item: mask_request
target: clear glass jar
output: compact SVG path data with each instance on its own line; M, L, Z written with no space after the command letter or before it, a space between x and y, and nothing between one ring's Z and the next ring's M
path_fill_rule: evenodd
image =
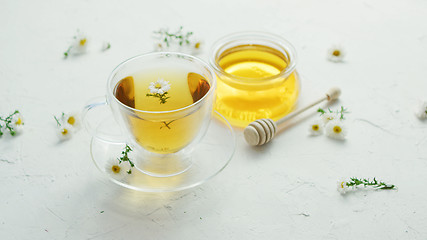
M231 124L235 126L244 127L254 120L262 118L269 118L276 120L286 115L292 111L298 99L300 88L300 84L299 77L296 71L296 52L293 46L287 41L279 36L267 33L257 32L242 32L226 36L218 40L213 46L210 55L210 64L214 69L218 77L217 88L217 95L215 105L215 109L229 120Z

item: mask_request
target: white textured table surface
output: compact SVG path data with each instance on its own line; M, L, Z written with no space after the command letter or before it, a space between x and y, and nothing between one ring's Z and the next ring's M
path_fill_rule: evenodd
M25 117L25 131L17 137L4 136L0 138L0 239L427 239L427 121L419 121L412 112L418 100L427 98L427 2L422 0L392 1L287 0L207 1L46 1L0 0L0 117L18 108ZM302 76L300 106L311 101L332 86L340 86L343 91L342 100L333 107L344 105L351 111L346 120L349 131L346 141L338 142L324 136L310 137L307 132L308 124L316 115L308 113L264 148L251 148L244 143L241 130L236 129L238 142L235 156L225 170L205 185L181 192L162 194L148 194L124 189L105 179L92 164L89 151L90 136L82 130L67 142L58 143L53 116L65 111L80 110L89 99L104 95L106 79L114 67L126 59L153 49L152 32L162 27L178 28L181 24L204 41L204 52L199 56L207 61L209 47L219 36L243 30L257 30L279 34L294 44L299 57L297 68ZM399 186L396 191L357 191L343 196L336 191L336 182L340 177L375 177ZM87 33L95 48L84 55L63 60L63 54L77 29ZM327 50L334 45L341 45L347 53L344 63L333 63L326 60ZM97 47L104 41L111 42L111 49L101 53Z

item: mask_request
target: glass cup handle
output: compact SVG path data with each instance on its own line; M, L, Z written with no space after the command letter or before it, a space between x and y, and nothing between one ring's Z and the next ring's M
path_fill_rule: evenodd
M82 121L84 126L86 130L92 137L96 138L105 142L116 144L121 143L126 143L125 139L110 109L105 97L97 97L88 102L85 106L82 112Z

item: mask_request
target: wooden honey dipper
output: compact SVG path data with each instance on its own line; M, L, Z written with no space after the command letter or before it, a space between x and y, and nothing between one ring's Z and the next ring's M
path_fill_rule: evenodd
M276 121L276 122L271 119L259 119L250 123L244 130L244 136L247 143L253 146L262 145L272 140L275 135L277 131L277 126L284 122L285 122L305 111L310 108L326 100L330 101L338 99L342 91L338 88L331 88L326 94L325 96L310 104L305 107L282 118Z

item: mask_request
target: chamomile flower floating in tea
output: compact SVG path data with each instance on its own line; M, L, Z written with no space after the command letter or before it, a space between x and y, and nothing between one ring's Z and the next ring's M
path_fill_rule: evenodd
M169 82L162 79L159 79L155 82L150 83L149 89L151 93L156 94L156 93L161 94L163 94L170 90L170 86Z
M345 55L345 54L344 50L340 47L335 46L328 50L328 57L327 59L332 62L338 63L339 62L343 62Z
M77 33L73 38L73 40L71 44L68 49L64 52L64 57L67 57L72 54L76 55L80 55L85 53L87 52L88 44L88 40L87 36L79 31L77 31Z
M420 101L418 105L418 106L415 111L415 114L419 119L424 120L422 119L427 119L427 101Z
M358 186L364 185L362 186L364 187L370 187L373 189L387 190L396 189L395 185L384 183L386 182L379 181L375 178L372 179L374 180L365 179L361 179L353 177L348 181L346 180L342 180L338 181L337 186L337 191L341 193L342 194L344 194L351 190L356 190Z
M146 96L150 97L154 97L159 98L160 102L160 104L164 104L169 97L166 96L171 87L171 86L168 81L166 81L162 79L159 79L155 82L151 82L148 88L150 91L150 93L147 93Z
M22 132L24 124L23 117L21 113L17 110L16 109L13 113L8 116L4 118L0 117L0 136L4 135L3 134L3 131L9 131L10 135L14 136L17 134Z

